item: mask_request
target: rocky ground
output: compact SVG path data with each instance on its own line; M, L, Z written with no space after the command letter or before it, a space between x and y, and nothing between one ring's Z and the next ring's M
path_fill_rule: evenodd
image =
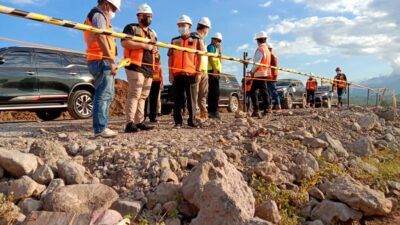
M0 193L4 194L0 199L0 224L8 222L27 224L62 224L67 221L73 224L116 224L124 218L133 224L200 225L228 225L307 224L311 225L344 224L400 224L397 207L400 194L400 122L391 109L368 109L355 106L350 110L298 109L277 113L260 120L247 117L244 113L232 114L224 113L222 121L207 120L201 129L184 128L174 131L171 116L162 116L156 130L134 134L122 134L114 139L94 139L91 132L91 122L67 120L54 122L8 123L0 124ZM111 128L123 131L124 119L115 117L111 123Z

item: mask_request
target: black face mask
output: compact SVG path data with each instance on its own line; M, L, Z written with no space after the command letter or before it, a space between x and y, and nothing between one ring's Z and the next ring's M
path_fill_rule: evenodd
M147 27L151 25L152 19L153 18L148 17L146 18L142 18L140 21L140 22L142 25Z

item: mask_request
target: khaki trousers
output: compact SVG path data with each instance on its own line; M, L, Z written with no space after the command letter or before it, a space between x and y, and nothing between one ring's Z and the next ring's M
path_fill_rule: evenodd
M207 72L203 72L203 73L198 84L197 85L197 95L195 95L196 99L193 99L196 104L202 113L206 113L208 112L207 107L207 101L209 89L209 83L208 76Z
M145 104L146 100L149 95L151 87L152 82L152 78L147 78L141 73L135 71L127 70L126 71L128 82L128 93L126 107L126 119L127 123L133 122L137 124L142 123L144 120Z

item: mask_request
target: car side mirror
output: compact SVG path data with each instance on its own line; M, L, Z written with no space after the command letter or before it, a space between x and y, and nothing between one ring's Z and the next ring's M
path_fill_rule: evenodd
M5 59L2 57L0 57L0 65L5 63Z

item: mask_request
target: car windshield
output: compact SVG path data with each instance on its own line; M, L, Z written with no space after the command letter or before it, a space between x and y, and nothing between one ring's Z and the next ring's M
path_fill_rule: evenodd
M331 87L329 86L319 86L318 89L318 91L330 91L331 89Z
M276 85L277 86L281 86L281 87L285 86L289 86L290 84L290 82L284 81L278 81Z

